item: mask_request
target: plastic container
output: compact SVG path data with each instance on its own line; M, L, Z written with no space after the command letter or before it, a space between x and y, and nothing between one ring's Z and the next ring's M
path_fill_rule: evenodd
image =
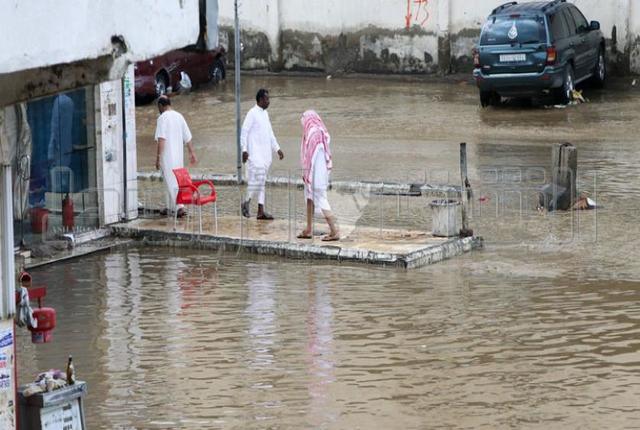
M48 221L49 211L44 208L35 207L30 209L31 224L31 228L33 233L39 234L46 233L48 229Z
M461 216L460 211L460 202L453 200L434 200L429 205L432 210L432 235L438 237L454 237L460 234L460 221Z

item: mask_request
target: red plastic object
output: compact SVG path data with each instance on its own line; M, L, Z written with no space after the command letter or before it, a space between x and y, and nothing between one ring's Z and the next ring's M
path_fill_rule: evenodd
M52 339L52 331L56 325L56 309L44 307L35 309L33 313L34 318L37 320L37 328L29 328L32 334L32 342L37 344L50 342Z
M213 182L209 180L193 181L187 169L183 168L173 169L178 185L178 193L176 199L176 204L189 205L198 206L200 215L200 233L202 233L202 216L201 207L210 203L214 203L214 212L216 231L217 233L217 210L216 206L217 196ZM199 188L204 185L208 186L210 190L208 195L203 195ZM174 228L175 230L177 219L177 211L174 218Z
M62 203L62 217L63 227L68 230L73 230L74 226L74 208L73 201L68 194L67 194Z
M216 202L217 197L213 182L208 180L200 181L192 181L191 177L187 169L183 168L173 170L175 176L178 184L179 190L176 200L177 204L202 206L211 203ZM200 194L199 187L203 185L208 185L210 188L210 194L204 196Z
M31 226L32 232L40 234L45 233L48 229L48 221L49 211L44 208L35 207L30 209Z

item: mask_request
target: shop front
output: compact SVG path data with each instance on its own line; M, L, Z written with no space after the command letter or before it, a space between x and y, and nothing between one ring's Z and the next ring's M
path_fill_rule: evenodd
M97 179L95 104L94 87L86 87L15 105L9 109L16 116L15 153L13 157L13 194L15 245L28 249L62 234L90 230L99 227Z
M123 79L80 88L17 104L4 109L4 124L9 141L12 178L14 247L23 251L48 252L47 244L70 239L74 242L85 234L95 238L94 232L109 224L137 217L137 191L135 145L135 111L132 67Z

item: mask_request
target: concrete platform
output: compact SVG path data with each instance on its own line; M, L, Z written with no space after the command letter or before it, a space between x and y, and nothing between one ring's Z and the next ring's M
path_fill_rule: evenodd
M114 234L121 238L132 238L159 245L219 250L235 252L242 251L263 255L271 255L299 259L333 260L340 262L353 262L405 268L410 269L436 263L482 247L483 242L482 238L437 238L424 232L358 227L341 225L342 239L338 242L322 242L320 233L327 230L326 225L317 224L314 240L300 240L296 238L296 231L301 231L301 226L287 220L278 220L267 222L235 217L222 217L218 219L218 231L216 235L210 215L203 222L203 234L197 234L197 219L188 223L185 219L179 222L175 232L173 228L173 220L168 218L142 219L124 224L118 224L112 227Z
M454 197L460 195L461 191L459 186L447 185L434 185L423 183L374 182L368 181L337 181L331 180L329 184L329 189L344 192L350 192L365 191L373 194L396 195L400 195L417 197L424 196L447 196ZM200 174L194 173L191 177L195 180L212 180L216 186L238 186L237 175L213 174ZM276 187L285 188L289 186L302 190L304 185L300 175L291 178L274 176L269 176L266 181L267 187ZM163 181L162 174L156 171L151 172L138 172L137 177L139 181ZM242 185L247 185L243 180Z

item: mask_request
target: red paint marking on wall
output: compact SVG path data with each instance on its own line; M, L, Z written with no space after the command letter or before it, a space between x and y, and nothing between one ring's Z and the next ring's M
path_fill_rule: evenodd
M418 22L420 26L424 26L428 20L430 15L427 9L428 3L429 0L413 0L418 5L418 9L415 16L415 21Z
M411 3L412 0L407 0L407 13L405 17L405 26L408 30L411 26L412 13L411 10L412 10Z
M407 0L407 11L405 17L405 28L409 30L412 25L412 22L418 25L423 26L426 24L430 17L430 15L427 9L429 4L429 0ZM413 12L415 7L415 13Z

